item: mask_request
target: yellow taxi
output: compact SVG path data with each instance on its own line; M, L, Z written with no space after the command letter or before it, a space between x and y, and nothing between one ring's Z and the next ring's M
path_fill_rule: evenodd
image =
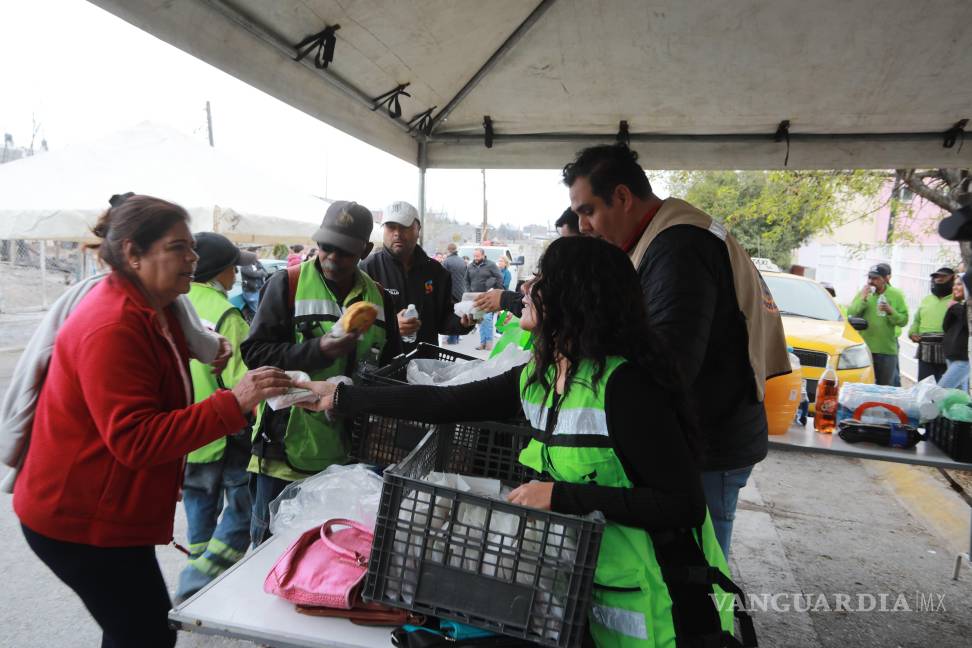
M774 272L761 272L780 311L787 342L801 362L803 376L806 380L811 415L818 381L829 361L835 367L840 382L874 383L874 376L871 354L861 337L824 287L817 282L797 275ZM854 324L858 326L866 324L854 317Z

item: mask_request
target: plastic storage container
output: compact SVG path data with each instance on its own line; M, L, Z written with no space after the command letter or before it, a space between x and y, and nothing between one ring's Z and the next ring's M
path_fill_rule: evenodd
M604 521L599 516L579 517L528 508L422 481L431 470L496 478L515 486L537 476L517 461L519 451L530 441L523 428L474 428L464 425L441 425L432 430L408 456L385 472L372 552L363 591L364 599L458 621L547 646L574 648L582 643Z
M949 457L956 461L972 463L972 423L956 421L943 417L938 417L928 422L926 426L927 438L946 453Z
M799 360L793 353L789 354L792 373L772 378L766 381L764 405L770 435L784 435L795 420L796 412L800 404L802 380L802 372Z
M401 461L434 426L430 424L374 415L361 415L352 420L350 428L351 444L351 456L358 461L384 466ZM406 384L407 365L412 359L473 360L477 358L427 343L419 343L414 351L394 358L389 364L369 375L362 376L364 385L399 385ZM496 422L479 422L463 424L464 429L505 429L530 430L527 421L521 418L504 423Z

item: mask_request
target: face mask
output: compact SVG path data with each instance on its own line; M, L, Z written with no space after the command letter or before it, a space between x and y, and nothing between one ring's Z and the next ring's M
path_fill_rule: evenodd
M954 284L954 280L951 280L945 283L937 283L933 281L931 283L931 290L932 294L939 298L951 295L952 289Z

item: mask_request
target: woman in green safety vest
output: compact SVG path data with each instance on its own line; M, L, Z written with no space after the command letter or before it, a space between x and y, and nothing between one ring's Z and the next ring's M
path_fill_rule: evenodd
M371 388L308 383L322 398L310 408L351 415L363 412L434 422L510 419L524 412L532 428L532 438L519 456L520 462L544 474L548 480L521 485L508 496L514 504L578 515L600 510L607 520L596 569L588 628L594 644L602 647L755 646L751 620L740 612L742 641L734 636L733 598L742 592L733 584L707 512L697 463L696 426L674 361L649 327L637 275L625 253L605 242L585 236L556 239L543 255L537 277L524 286L524 306L520 326L533 334L532 360L495 378L454 387L403 386Z
M243 557L249 542L249 526L252 506L247 469L251 450L249 426L235 434L217 439L196 449L188 455L183 484L183 504L187 519L189 562L180 575L175 597L175 604L185 601ZM248 335L249 327L242 314L228 299L227 292L235 283L237 267L256 264L256 254L238 249L226 236L211 231L194 234L198 261L188 296L205 327L223 336L232 346L232 354L224 370L217 376L211 367L196 360L189 361L195 403L202 402L218 390L232 388L248 372L240 354L240 344Z

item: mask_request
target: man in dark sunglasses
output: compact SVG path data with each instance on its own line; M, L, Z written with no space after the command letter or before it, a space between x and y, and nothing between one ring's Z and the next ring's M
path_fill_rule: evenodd
M403 351L394 302L385 290L357 267L372 249L373 215L367 208L354 202L337 201L328 208L321 226L312 237L317 244L317 255L270 278L246 339L241 346L245 361L252 366L270 366L307 372L314 381L342 375L352 377L367 364L376 368ZM268 537L269 503L289 484L348 459L346 422L298 408L275 411L265 407L254 439L250 486L254 504L250 533L254 546ZM336 336L332 329L348 307L361 301L373 303L380 309L376 322L365 332Z

